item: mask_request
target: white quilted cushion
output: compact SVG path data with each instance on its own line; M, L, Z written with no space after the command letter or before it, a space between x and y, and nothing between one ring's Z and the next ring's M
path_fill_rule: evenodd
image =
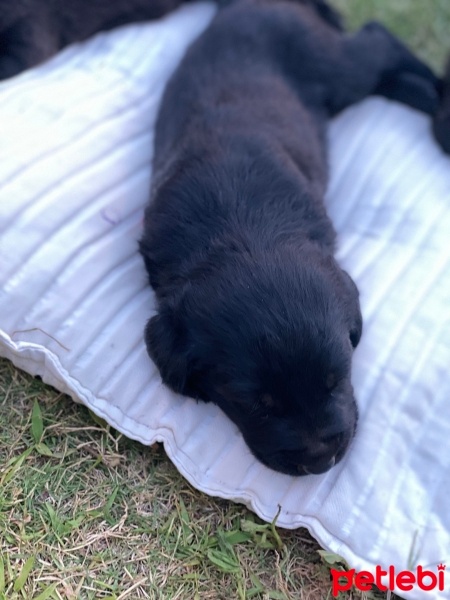
M291 528L306 526L324 547L345 557L352 567L373 569L376 564L406 568L411 551L419 564L435 569L438 562L450 562L450 162L433 143L426 116L380 99L371 99L341 115L331 126L331 180L328 205L340 236L339 257L360 286L365 324L364 336L354 358L354 382L361 411L360 425L354 444L342 463L325 475L294 478L272 472L254 460L233 424L215 407L176 396L164 387L146 354L142 338L143 326L154 310L154 301L137 248L144 206L148 197L154 121L163 87L189 42L206 26L215 9L201 3L182 10L157 23L123 28L67 50L48 64L0 85L0 355L82 402L123 433L146 444L162 441L171 460L193 485L207 493L245 503L265 520L272 520L281 504L278 525ZM429 594L415 590L407 597L430 598Z

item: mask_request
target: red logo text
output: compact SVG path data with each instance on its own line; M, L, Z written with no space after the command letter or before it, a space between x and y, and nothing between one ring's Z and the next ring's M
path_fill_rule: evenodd
M427 570L420 566L414 571L405 570L396 572L394 566L390 566L384 571L380 565L376 567L375 573L364 571L357 572L353 569L346 571L331 569L332 583L332 591L334 598L338 595L340 591L348 591L353 586L361 591L370 591L374 585L382 591L409 591L416 587L424 591L444 590L444 572L447 565L439 564L436 571Z

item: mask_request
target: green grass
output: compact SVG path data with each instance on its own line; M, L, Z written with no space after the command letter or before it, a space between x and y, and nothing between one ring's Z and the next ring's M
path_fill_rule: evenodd
M84 408L35 379L20 372L4 360L0 362L0 600L90 599L221 600L249 599L264 600L325 600L331 597L329 569L318 553L319 547L305 530L283 531L262 523L243 506L205 496L191 487L177 472L160 446L147 448L129 440L99 422ZM442 0L333 0L343 9L352 28L371 18L381 19L438 69L442 68L445 56L450 52L450 1ZM341 599L383 598L381 594L361 594L350 592Z
M446 57L450 56L450 0L332 0L331 4L340 10L345 17L346 23L351 29L355 29L370 20L379 20L388 26L390 30L401 38L424 60L438 71L442 72Z

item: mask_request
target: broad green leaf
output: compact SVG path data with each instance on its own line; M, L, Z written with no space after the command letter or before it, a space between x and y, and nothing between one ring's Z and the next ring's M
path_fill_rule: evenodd
M35 400L33 406L31 418L31 430L34 441L37 445L40 442L42 437L44 428L43 425L42 413L39 404L37 400Z
M282 550L283 544L275 526L275 522L264 524L257 524L250 520L241 520L241 527L243 531L252 535L252 537L257 545L262 548Z
M13 588L15 592L22 590L31 571L34 565L35 561L35 557L33 556L28 558L24 564L19 575L14 584Z
M181 496L178 501L179 505L178 512L181 522L183 534L183 540L186 545L192 537L192 533L190 523L190 519L189 514L183 501Z
M243 543L251 540L252 536L247 532L235 530L236 531L228 531L224 533L224 538L228 544L233 545Z
M3 592L5 589L5 571L4 562L2 556L0 556L0 592Z
M328 552L324 550L317 550L318 554L319 554L325 563L332 565L337 564L337 563L346 564L345 560L339 555L335 553Z
M53 583L48 587L38 596L33 599L34 600L47 600L51 597L57 586L57 583Z
M119 490L119 486L116 486L110 496L105 506L104 512L108 515L110 514L110 511L113 505Z
M221 570L227 573L236 573L240 571L240 565L236 557L234 556L219 550L210 549L207 551L207 555L210 561Z
M51 451L45 443L41 442L35 445L35 448L38 453L44 456L50 457L54 456L53 455Z
M244 519L241 522L241 527L244 532L255 533L261 533L267 531L267 530L269 526L268 524L257 524L250 520Z
M15 473L19 470L23 463L30 454L34 448L29 448L20 455L10 460L6 469L1 479L0 480L0 484L6 484L14 477Z

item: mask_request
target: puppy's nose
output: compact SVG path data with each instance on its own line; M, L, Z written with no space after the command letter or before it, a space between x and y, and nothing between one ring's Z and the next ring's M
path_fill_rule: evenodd
M319 474L324 473L330 469L334 466L336 461L335 456L330 459L322 461L318 461L312 465L303 466L299 466L299 470L301 470L309 474Z

